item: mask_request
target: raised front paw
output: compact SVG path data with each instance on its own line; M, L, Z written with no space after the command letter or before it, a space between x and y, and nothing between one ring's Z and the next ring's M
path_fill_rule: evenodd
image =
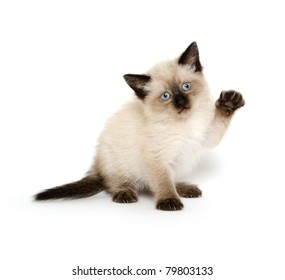
M216 102L216 107L224 111L228 115L232 113L239 108L245 105L245 102L242 96L239 92L232 90L228 90L230 91L222 91L219 98Z
M183 207L183 205L180 199L174 198L170 198L166 199L163 199L158 201L156 207L157 209L162 210L170 211L181 210Z

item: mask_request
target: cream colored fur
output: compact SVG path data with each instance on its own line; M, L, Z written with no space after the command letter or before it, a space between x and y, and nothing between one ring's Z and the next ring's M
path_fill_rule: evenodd
M147 87L150 93L144 100L136 99L126 105L109 119L104 130L100 136L94 163L89 173L92 176L102 175L110 193L125 189L121 186L127 183L133 185L135 191L140 188L149 188L155 195L157 200L169 197L175 197L179 199L175 187L175 182L184 181L188 176L193 166L195 166L203 148L219 141L226 127L217 125L219 121L215 113L215 105L210 95L207 84L201 72L195 72L190 66L178 64L176 60L156 64L148 73L152 77L152 81ZM191 82L193 88L191 94L191 109L179 115L172 105L167 106L166 102L160 99L160 95L169 89L174 81L179 84L186 82Z

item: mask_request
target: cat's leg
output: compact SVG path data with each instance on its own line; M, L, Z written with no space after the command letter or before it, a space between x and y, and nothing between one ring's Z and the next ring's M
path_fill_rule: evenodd
M242 96L239 92L232 90L227 91L222 91L219 98L215 103L216 107L214 119L210 129L208 133L208 137L205 146L208 147L213 147L217 145L220 141L229 125L233 115L236 110L241 107L244 106L245 102Z
M149 175L150 179L149 184L151 191L154 193L156 201L156 208L160 210L165 210L170 211L181 210L183 207L183 205L176 190L173 175L172 169L166 165L160 162L152 162L149 166Z
M106 190L112 195L112 199L114 202L123 203L132 203L137 201L138 200L138 196L136 188L134 183L130 179L126 179L123 175L122 177L117 175L109 175L107 180L105 180L106 182Z
M179 196L187 198L191 198L198 197L202 195L202 191L199 189L197 185L192 184L184 182L180 182L176 183L176 189L179 195Z

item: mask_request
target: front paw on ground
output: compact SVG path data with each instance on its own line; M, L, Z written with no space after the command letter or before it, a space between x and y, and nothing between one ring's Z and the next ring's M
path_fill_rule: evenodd
M126 191L120 191L113 194L113 198L112 198L114 202L121 203L130 203L137 202L138 199L137 194L130 190Z
M191 184L183 183L177 183L176 186L177 191L179 195L179 196L187 198L194 198L202 196L202 191L197 187L199 186Z
M219 98L216 102L216 107L222 109L228 113L229 114L233 112L239 108L245 105L245 102L242 95L238 92L233 90L228 90L230 91L222 91Z
M171 211L181 210L183 208L183 204L182 203L179 199L173 198L169 198L167 199L159 200L157 203L156 208L160 210Z

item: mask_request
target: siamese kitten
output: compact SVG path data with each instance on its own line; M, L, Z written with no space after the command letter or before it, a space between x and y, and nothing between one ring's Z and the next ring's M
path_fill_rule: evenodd
M197 44L193 42L179 58L157 64L145 74L141 75L128 74L123 77L136 95L136 100L127 104L108 121L100 137L94 162L86 176L79 181L46 190L36 195L35 199L40 200L89 197L104 190L111 194L113 201L120 203L132 203L138 201L138 193L140 189L149 189L153 194L156 201L156 208L162 210L179 210L184 207L179 197L199 197L203 192L195 185L184 181L189 175L190 170L196 163L203 148L212 147L218 144L228 126L235 111L245 104L242 95L234 90L222 91L218 100L214 103L211 97L202 71Z

